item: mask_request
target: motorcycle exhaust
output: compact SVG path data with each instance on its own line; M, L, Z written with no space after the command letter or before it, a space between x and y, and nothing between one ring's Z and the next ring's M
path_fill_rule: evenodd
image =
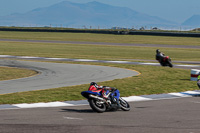
M108 105L112 104L111 103L109 99L109 101L107 101L104 99L100 97L93 95L89 95L90 98L94 98L102 101L102 104L105 103Z
M103 101L104 101L106 100L102 98L94 95L89 95L89 97L97 99Z

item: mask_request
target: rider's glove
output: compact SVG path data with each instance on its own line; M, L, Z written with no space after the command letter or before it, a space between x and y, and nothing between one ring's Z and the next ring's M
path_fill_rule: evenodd
M111 87L111 89L112 91L116 91L117 89L115 87Z

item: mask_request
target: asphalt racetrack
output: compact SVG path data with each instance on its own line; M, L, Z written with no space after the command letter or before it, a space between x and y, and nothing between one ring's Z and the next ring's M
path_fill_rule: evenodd
M60 63L53 63L41 62L27 61L11 60L7 60L1 59L0 62L0 66L14 67L30 69L37 71L39 73L36 75L31 77L12 80L2 81L0 81L0 94L28 91L45 89L62 87L76 85L84 84L88 84L93 81L98 82L110 80L117 79L134 76L139 74L138 72L114 67L110 67L91 65L70 64Z
M88 105L80 106L52 107L50 108L40 108L0 110L0 133L103 133L173 133L200 133L200 121L199 114L200 106L200 101L199 97L188 97L186 98L182 98L159 100L155 100L139 102L130 102L131 110L127 112L121 110L114 112L97 113L92 111L92 110ZM35 76L23 79L12 80L14 81L21 80L20 84L24 80L36 80L39 78L49 81L55 80L57 77L66 78L58 83L62 86L67 82L68 78L60 75L63 71L67 75L74 73L72 77L68 79L79 84L87 83L97 75L100 76L95 80L109 80L117 78L122 78L118 70L110 75L110 68L97 66L88 70L88 65L77 65L71 66L70 64L66 64L66 66L58 65L56 63L52 63L52 65L48 65L45 63L39 62L8 60L1 60L0 64L4 66L12 66L23 67L35 70L42 73ZM41 89L40 86L45 85L44 89L49 87L51 88L55 88L53 83L47 84L47 82L43 82L37 85L33 82L32 86ZM197 67L185 66L174 66L187 69L195 68ZM71 68L76 68L81 71L72 71ZM132 71L131 76L138 73ZM152 65L150 62L145 65ZM105 79L105 76L109 78L111 79ZM83 77L87 77L89 79L84 79ZM30 90L21 90L25 92ZM127 73L131 72L128 69ZM58 70L63 69L62 72ZM194 64L200 64L198 62ZM15 91L12 88L11 91ZM87 75L82 76L83 74ZM127 77L128 75L123 76Z
M0 110L0 133L200 133L200 126L199 114L200 106L200 101L199 97L191 97L189 98L183 98L164 100L158 100L138 102L130 102L131 110L127 112L119 110L115 112L111 112L99 113L93 112L88 105L82 106L59 107L53 108L40 108L22 109L4 110Z

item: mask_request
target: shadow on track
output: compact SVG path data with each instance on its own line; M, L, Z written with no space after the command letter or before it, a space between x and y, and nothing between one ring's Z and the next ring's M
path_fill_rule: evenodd
M84 113L98 113L96 112L91 109L60 109L63 110L59 112L71 112ZM105 112L117 112L115 111L119 112L117 111L123 111L120 109L116 110L109 110Z
M60 112L71 112L84 113L97 113L95 112L91 109L61 109L62 111Z

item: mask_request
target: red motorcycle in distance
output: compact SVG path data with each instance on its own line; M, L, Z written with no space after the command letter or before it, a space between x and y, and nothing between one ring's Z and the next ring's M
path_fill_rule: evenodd
M156 51L157 55L156 53L156 60L158 60L158 61L161 65L162 66L166 66L173 67L173 63L172 65L171 60L169 56L165 56L163 53L162 54L158 48Z
M166 66L173 67L173 63L172 65L171 60L169 57L170 56L167 56L165 57L160 61L159 62L162 66Z

